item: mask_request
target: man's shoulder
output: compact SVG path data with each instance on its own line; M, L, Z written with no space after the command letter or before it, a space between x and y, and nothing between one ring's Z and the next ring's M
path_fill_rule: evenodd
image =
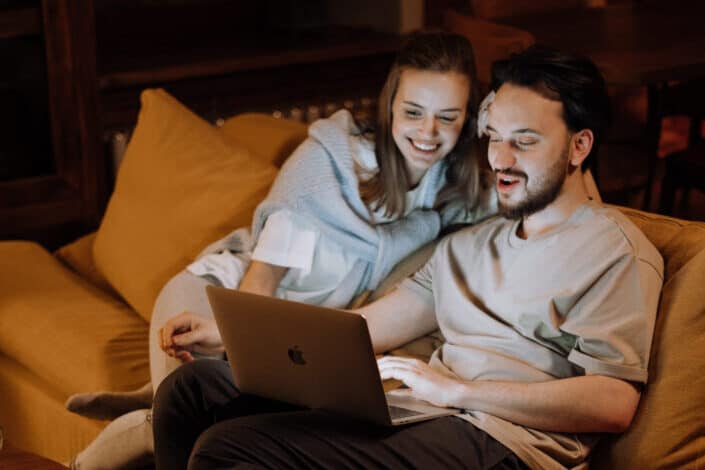
M599 203L594 203L589 206L584 222L585 228L596 242L609 243L616 251L620 246L624 252L652 265L659 271L663 271L663 261L660 254L653 244L639 228L625 214L615 207Z
M592 228L595 232L608 234L623 240L635 252L649 246L653 246L643 233L628 217L615 207L599 203L594 203L590 205L583 223L587 226Z

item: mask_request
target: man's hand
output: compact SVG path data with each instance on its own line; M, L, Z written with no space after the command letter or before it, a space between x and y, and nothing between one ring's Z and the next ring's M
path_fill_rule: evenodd
M458 386L459 382L434 370L426 363L418 359L386 356L377 360L382 380L393 379L399 380L409 387L408 389L398 389L390 392L399 395L406 395L429 402L434 405L442 407L451 407L455 405L450 400L454 389Z
M170 356L175 357L184 362L189 362L193 360L193 352L206 355L215 355L223 353L224 349L219 331L214 320L191 312L183 312L166 322L158 332L161 349Z

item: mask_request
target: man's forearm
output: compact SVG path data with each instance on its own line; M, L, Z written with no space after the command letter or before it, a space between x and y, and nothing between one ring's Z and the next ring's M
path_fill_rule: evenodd
M591 375L533 383L496 382L488 381L456 382L457 386L447 387L445 400L449 406L485 412L517 424L537 429L558 432L621 432L628 428L638 405L640 393L633 385L622 380L598 375Z
M425 300L420 296L408 290L398 288L371 304L354 311L365 316L375 352L380 353L388 351L429 333L438 328L432 301Z

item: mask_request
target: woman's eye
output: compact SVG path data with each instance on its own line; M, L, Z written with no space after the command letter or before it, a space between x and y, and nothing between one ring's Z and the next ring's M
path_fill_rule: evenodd
M421 112L417 110L411 109L406 109L405 112L406 116L413 118L417 118L421 116Z
M441 121L444 123L452 123L456 121L457 120L457 116L440 116L439 119Z
M522 140L515 142L521 147L528 147L533 145L537 142L534 140Z

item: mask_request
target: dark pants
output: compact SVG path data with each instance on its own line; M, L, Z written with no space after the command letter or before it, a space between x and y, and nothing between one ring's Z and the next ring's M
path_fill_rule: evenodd
M275 468L438 468L507 469L526 467L512 452L490 436L466 421L455 417L447 417L399 427L386 427L342 418L322 411L303 409L288 404L241 394L234 385L227 362L219 360L200 360L182 366L163 381L155 397L153 421L157 469L166 469Z

